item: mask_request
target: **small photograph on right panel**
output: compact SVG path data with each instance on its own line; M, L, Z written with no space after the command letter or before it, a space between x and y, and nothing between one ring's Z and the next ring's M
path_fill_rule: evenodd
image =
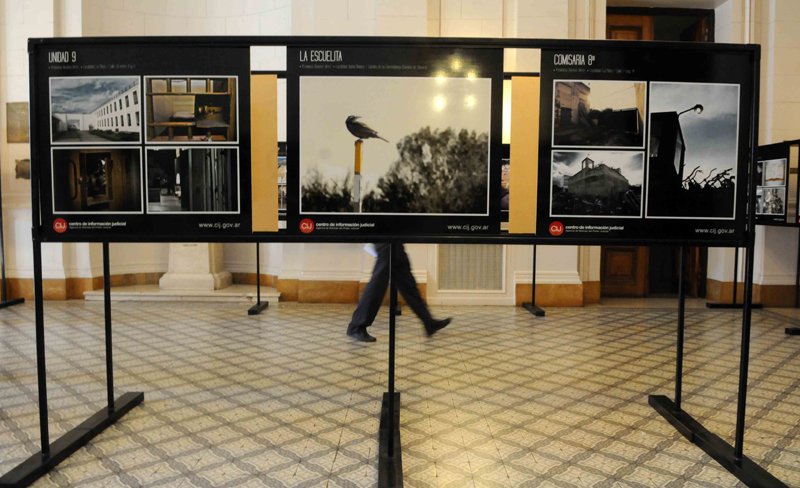
M780 159L765 160L757 162L756 174L758 179L756 193L756 214L763 215L783 215L786 210L786 166L787 160L784 158Z
M654 82L650 85L650 128L646 196L646 215L651 218L718 219L734 219L735 212L738 147L739 85L694 83Z

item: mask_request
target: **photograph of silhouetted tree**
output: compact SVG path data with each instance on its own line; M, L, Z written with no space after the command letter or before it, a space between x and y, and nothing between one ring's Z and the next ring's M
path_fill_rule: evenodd
M484 213L487 205L488 151L488 134L465 130L435 129L426 126L414 133L405 136L397 144L398 159L391 164L386 174L378 179L376 187L366 189L362 201L362 212L383 213L408 213L459 214ZM340 182L323 181L319 172L312 171L304 181L302 189L304 211L343 212L352 208L349 175Z

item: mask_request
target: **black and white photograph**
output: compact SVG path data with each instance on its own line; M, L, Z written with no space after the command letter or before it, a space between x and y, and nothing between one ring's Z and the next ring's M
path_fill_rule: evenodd
M147 148L147 212L164 214L173 213L239 213L239 171L238 150L234 148L193 146L191 147Z
M648 178L646 190L646 215L652 218L733 219L735 215L738 151L739 85L731 84L652 82L650 88L650 134L648 152Z
M786 186L786 175L787 161L786 157L781 159L776 159L757 161L757 172L760 180L758 184L761 186Z
M105 77L50 77L50 103L51 137L52 143L75 144L139 143L141 139L142 110L140 82L138 76L107 76Z
M237 77L201 76L157 76L145 77L146 127L146 141L153 143L217 142L224 143L237 141Z
M786 186L758 186L756 190L756 214L761 215L783 215L786 209L785 204L785 196Z
M552 156L550 216L593 217L642 217L642 191L644 156L642 151L553 151Z
M53 214L129 213L142 213L142 179L141 150L136 148L89 147L91 148L68 148L52 150Z
M644 148L646 103L646 82L638 81L608 80L555 80L553 87L553 146L603 147L608 148L639 148Z
M491 78L480 78L344 76L334 77L302 76L300 80L300 114L299 173L301 181L300 213L351 213L423 215L489 215L489 147L491 115Z

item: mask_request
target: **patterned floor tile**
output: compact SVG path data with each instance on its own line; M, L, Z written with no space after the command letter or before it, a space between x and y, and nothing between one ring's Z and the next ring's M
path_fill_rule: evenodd
M401 434L406 485L414 488L513 487L670 487L739 487L743 485L683 437L647 405L647 394L674 394L675 309L651 308L596 307L551 309L545 319L535 319L521 309L500 307L437 308L437 313L454 317L453 326L429 340L412 314L398 319L397 387L401 394ZM350 341L342 332L352 312L352 306L284 304L252 318L238 304L114 303L116 391L144 391L147 401L37 482L34 486L263 487L373 487L377 485L378 419L382 394L386 390L387 316L384 310L371 331L380 342L368 345ZM800 346L782 332L797 316L768 308L754 312L745 452L791 486L800 484ZM72 301L46 303L50 431L53 439L98 410L105 400L102 304ZM686 411L724 438L733 438L741 312L692 308L687 314L683 399ZM5 308L0 316L0 472L6 472L39 448L32 305Z

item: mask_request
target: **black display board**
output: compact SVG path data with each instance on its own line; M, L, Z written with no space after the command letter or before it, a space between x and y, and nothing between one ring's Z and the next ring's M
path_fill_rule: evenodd
M727 246L745 243L746 195L755 116L758 48L751 46L660 43L487 39L325 38L92 38L31 41L32 188L39 211L35 225L44 241L217 241L284 240L351 241L396 238L416 242L603 243L688 243ZM503 67L504 48L542 48L538 177L536 234L509 234L500 223L515 214L503 210L503 165L508 163L501 144ZM287 48L287 140L279 152L280 182L264 182L280 188L280 231L253 233L251 165L250 47L268 45Z
M758 147L755 178L756 190L755 215L756 223L760 225L798 225L798 210L797 206L798 198L798 161L792 161L791 154L792 142L782 142Z
M420 234L437 235L500 234L500 192L503 50L426 47L356 47L332 46L289 48L287 53L288 133L288 166L289 210L288 228L330 235ZM355 157L361 159L354 173Z
M41 206L42 232L46 237L93 240L125 235L203 236L214 239L233 234L249 234L251 229L249 108L250 54L248 46L187 46L141 44L133 40L123 44L65 42L36 50L32 122L36 136L36 160Z
M549 49L542 52L538 234L586 239L643 238L665 234L679 239L740 240L745 232L746 192L749 172L753 87L753 54L748 52L720 52L673 45L666 47L599 48Z

